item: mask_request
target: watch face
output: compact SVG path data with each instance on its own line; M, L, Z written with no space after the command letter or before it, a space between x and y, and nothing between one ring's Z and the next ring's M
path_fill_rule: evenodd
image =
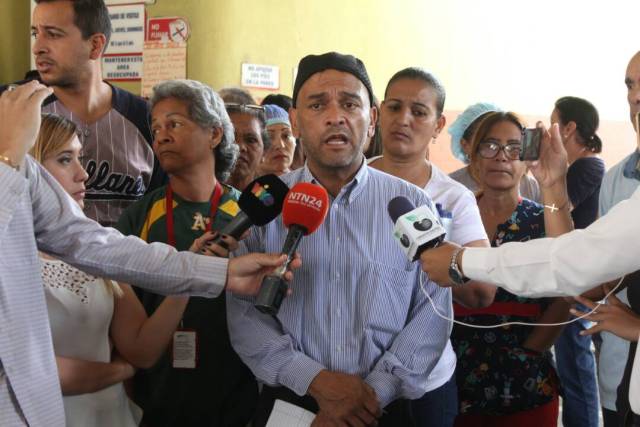
M461 284L464 283L462 275L457 271L453 268L449 268L449 276L452 281L457 284Z

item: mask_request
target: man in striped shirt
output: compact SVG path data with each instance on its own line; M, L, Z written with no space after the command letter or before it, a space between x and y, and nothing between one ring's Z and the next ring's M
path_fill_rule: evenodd
M54 113L68 118L78 126L80 140L83 146L83 164L89 176L86 186L85 214L105 226L113 226L124 209L147 192L163 184L164 174L159 167L152 150L148 107L144 100L124 90L114 87L102 80L101 57L109 41L111 28L108 12L103 0L36 0L31 29L34 40L33 51L37 70L43 83L54 88L54 94L44 102L43 112Z
M451 292L444 292L423 276L418 265L408 261L393 237L393 224L387 213L388 201L397 196L404 196L417 206L433 206L426 194L416 186L368 167L362 153L362 146L373 134L376 110L371 108L372 90L364 65L354 56L329 53L318 56L309 55L300 61L293 96L292 125L307 154L307 165L281 178L290 186L298 182L312 182L323 186L330 195L331 205L325 221L315 233L304 238L298 248L306 262L292 283L293 294L285 299L277 316L267 316L256 310L251 299L231 297L227 300L230 333L233 347L258 378L265 383L253 426L264 426L276 399L285 400L317 413L316 424L400 426L412 423L406 399L414 399L424 395L428 376L449 340L450 324L436 315L427 298L428 292L439 312L451 317ZM280 219L254 231L241 245L240 253L262 250L279 251L288 232ZM424 279L425 293L419 283Z

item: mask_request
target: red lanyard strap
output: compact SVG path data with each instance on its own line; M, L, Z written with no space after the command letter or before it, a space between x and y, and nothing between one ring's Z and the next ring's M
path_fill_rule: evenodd
M173 205L173 191L170 183L169 183L166 190L165 204L166 212L166 225L167 243L174 247L176 246L174 226ZM223 191L221 184L217 180L216 182L215 188L210 201L210 208L209 221L206 225L206 231L211 231L214 220Z

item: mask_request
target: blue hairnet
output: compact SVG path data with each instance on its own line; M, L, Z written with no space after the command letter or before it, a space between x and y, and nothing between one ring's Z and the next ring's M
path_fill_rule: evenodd
M448 132L451 136L451 150L454 156L459 160L465 163L469 163L469 159L461 147L461 140L468 127L477 119L484 114L490 112L502 111L501 109L492 103L480 102L467 107L448 128Z

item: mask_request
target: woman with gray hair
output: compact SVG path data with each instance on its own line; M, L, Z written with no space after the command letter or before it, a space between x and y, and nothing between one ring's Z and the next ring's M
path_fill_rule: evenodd
M124 234L133 234L149 242L165 242L181 250L188 249L194 239L211 240L239 211L237 203L240 193L235 189L223 183L229 176L238 155L238 149L234 141L234 130L222 100L210 87L194 80L174 80L161 83L155 87L150 102L153 149L161 166L170 177L168 184L147 194L124 212L116 227ZM254 411L258 390L255 378L231 348L227 331L225 295L214 299L191 297L173 339L173 345L151 369L137 372L134 381L134 399L144 410L143 425L160 426L247 425ZM164 297L148 292L137 292L147 312L152 313L161 305ZM203 250L211 255L224 255L219 246L205 244ZM232 237L222 235L223 240L230 249L238 246Z

